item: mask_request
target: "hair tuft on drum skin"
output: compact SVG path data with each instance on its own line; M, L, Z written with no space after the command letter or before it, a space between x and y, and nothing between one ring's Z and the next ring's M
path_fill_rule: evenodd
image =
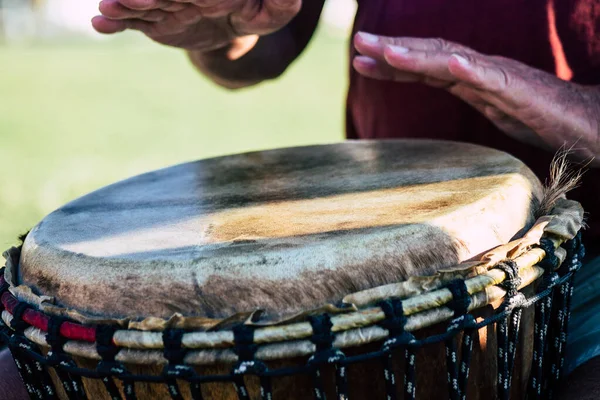
M557 153L552 161L550 168L549 181L544 184L544 194L535 217L546 215L552 210L558 198L564 198L566 194L578 187L585 172L585 165L579 168L575 168L570 162L568 158L570 150L565 150Z

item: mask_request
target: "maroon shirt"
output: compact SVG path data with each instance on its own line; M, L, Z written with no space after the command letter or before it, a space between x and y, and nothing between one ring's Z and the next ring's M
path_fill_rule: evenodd
M555 5L547 6L547 0L359 0L354 30L389 36L438 37L465 45L483 53L505 56L582 84L600 84L600 7L597 0L554 0ZM470 106L447 92L419 84L398 83L372 80L361 76L351 69L347 114L347 136L352 139L389 138L432 138L469 142L484 145L508 152L526 163L544 182L548 175L552 154L511 139ZM581 202L588 215L589 228L584 234L588 248L600 246L600 168L586 172L582 186L568 196Z

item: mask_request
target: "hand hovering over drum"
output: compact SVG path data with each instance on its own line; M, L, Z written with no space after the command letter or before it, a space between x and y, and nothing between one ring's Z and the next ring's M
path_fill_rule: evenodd
M358 33L353 42L359 54L352 62L357 72L370 78L403 82L420 82L430 86L446 90L465 101L486 116L501 130L515 139L555 151L565 147L572 148L572 153L582 159L595 158L595 166L600 164L600 88L584 86L562 80L553 75L530 67L520 62L502 57L482 54L458 44L438 39L394 38Z
M325 0L313 0L304 3L300 0L102 0L100 4L101 15L94 18L91 23L98 32L109 34L120 32L128 29L140 31L158 43L184 49L196 68L215 83L231 90L246 87L280 76L305 48L315 30Z
M241 47L250 47L256 42L257 36L271 33L285 26L298 12L301 6L301 0L101 0L99 8L102 15L94 18L91 23L98 32L108 34L116 33L128 29L137 30L159 43L189 50L209 51L229 46L235 39Z

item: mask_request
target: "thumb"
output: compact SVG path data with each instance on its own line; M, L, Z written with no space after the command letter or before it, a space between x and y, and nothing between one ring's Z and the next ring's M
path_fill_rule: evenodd
M253 0L247 2L245 6L239 11L230 16L230 24L238 35L247 35L256 34L263 35L275 32L289 23L298 13L302 6L302 0L261 0Z

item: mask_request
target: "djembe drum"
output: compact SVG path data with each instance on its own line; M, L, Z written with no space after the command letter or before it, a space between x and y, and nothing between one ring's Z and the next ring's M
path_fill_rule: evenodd
M462 399L548 397L560 375L565 343L572 275L579 268L583 249L578 235L584 214L579 204L547 191L524 163L504 153L475 145L439 141L389 140L283 149L208 159L151 172L111 185L71 202L47 216L26 237L22 246L8 251L2 286L2 335L8 343L31 398L107 399L162 398L347 398Z

